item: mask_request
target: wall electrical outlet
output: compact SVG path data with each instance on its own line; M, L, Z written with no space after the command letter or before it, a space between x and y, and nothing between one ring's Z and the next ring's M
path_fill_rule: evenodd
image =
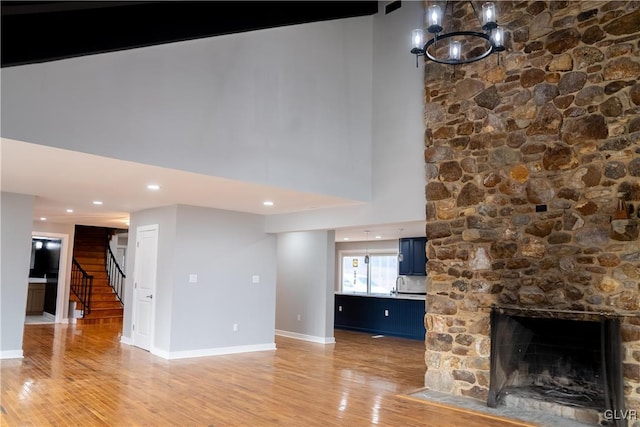
M386 310L385 308L384 312L384 316L387 317L389 316L389 310Z
M196 283L198 282L198 278L197 274L189 274L189 283Z
M342 312L342 308L341 304L338 308L338 311L341 312Z
M297 316L297 320L300 321L301 321L301 316L299 313Z
M233 326L233 330L234 332L238 332L239 330L239 325L236 323L234 323Z
M260 282L260 278L259 275L253 275L252 278L252 283L256 284Z

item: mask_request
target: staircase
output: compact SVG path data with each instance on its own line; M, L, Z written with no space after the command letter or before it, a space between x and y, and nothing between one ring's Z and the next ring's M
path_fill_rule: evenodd
M88 274L93 276L93 281L90 310L83 318L78 318L76 323L83 324L115 323L122 322L123 314L123 306L110 286L105 263L106 242L111 232L110 228L83 226L76 225L73 252L73 256L76 260ZM78 302L79 298L71 291L70 300Z

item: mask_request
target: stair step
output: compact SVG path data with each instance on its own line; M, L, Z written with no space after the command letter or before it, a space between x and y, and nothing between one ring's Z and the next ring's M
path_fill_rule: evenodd
M93 295L91 301L91 305L92 309L95 308L99 308L103 309L108 308L123 308L122 303L116 298L114 293L111 298L95 298L95 295ZM73 297L69 300L78 303L79 301L77 296L73 295Z
M93 292L113 292L113 288L105 281L104 284L103 282L94 280L94 282L92 288Z
M90 252L82 251L74 251L73 257L84 267L84 264L93 264L100 263L104 264L105 260L105 253L104 249L100 251Z
M100 271L96 270L84 270L86 271L88 275L93 276L94 282L94 283L98 280L108 280L108 276L105 270L104 269Z
M115 294L112 288L104 288L100 287L102 288L92 289L92 296L99 295L111 295L115 296Z
M112 287L107 284L96 284L95 281L91 289L93 293L113 293L114 291Z
M74 248L81 248L84 250L92 251L95 250L101 250L105 248L106 242L101 240L100 241L93 239L74 239Z
M93 265L97 264L100 265L104 265L104 253L102 253L98 256L99 255L93 256L89 256L86 252L75 257L79 264L83 266L83 269L85 264L89 265Z
M117 299L105 301L97 301L92 299L91 306L92 311L96 309L122 309L122 304Z
M98 278L94 277L93 284L93 286L94 288L105 287L111 288L109 284L109 282L107 278Z
M93 294L114 294L115 296L115 291L109 286L96 286L94 285L91 290Z
M122 317L109 317L107 318L78 318L77 320L77 324L85 325L104 324L118 323L122 323Z
M123 308L98 308L92 307L91 312L84 318L90 318L111 317L122 316L123 312Z
M104 266L100 267L100 266L89 265L83 268L87 274L95 276L94 277L94 279L98 276L108 277Z
M93 288L100 287L110 287L109 284L109 282L107 278L97 277L94 276L93 283Z
M88 271L101 272L106 274L106 268L104 262L101 264L85 264L79 263L84 270L88 272Z
M89 267L91 268L84 269L87 274L93 276L95 280L99 278L101 279L105 279L108 277L105 269L99 270L93 269L95 268Z
M105 293L101 294L93 294L92 297L92 303L95 302L102 302L100 301L109 302L118 301L117 297L113 294L108 294Z

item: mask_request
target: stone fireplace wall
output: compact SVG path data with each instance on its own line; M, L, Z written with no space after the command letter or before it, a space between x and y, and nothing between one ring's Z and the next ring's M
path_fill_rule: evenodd
M623 315L623 369L627 409L640 410L640 95L640 1L498 1L499 23L505 27L507 51L482 61L455 67L425 62L425 141L428 256L425 385L430 389L487 400L490 360L490 312L492 306L544 310L559 318L602 313ZM459 1L454 8L454 24L467 30L476 21L468 4Z

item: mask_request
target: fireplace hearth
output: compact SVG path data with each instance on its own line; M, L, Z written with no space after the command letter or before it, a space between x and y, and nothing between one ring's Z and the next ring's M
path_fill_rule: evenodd
M544 409L557 415L580 420L597 422L606 411L624 411L624 403L622 371L620 321L616 318L603 317L597 321L588 321L532 316L529 310L518 315L508 314L496 308L491 313L491 359L489 396L487 402L488 406L495 407L502 404L527 408L526 400L536 401L529 406ZM603 420L602 425L625 426L624 420Z

